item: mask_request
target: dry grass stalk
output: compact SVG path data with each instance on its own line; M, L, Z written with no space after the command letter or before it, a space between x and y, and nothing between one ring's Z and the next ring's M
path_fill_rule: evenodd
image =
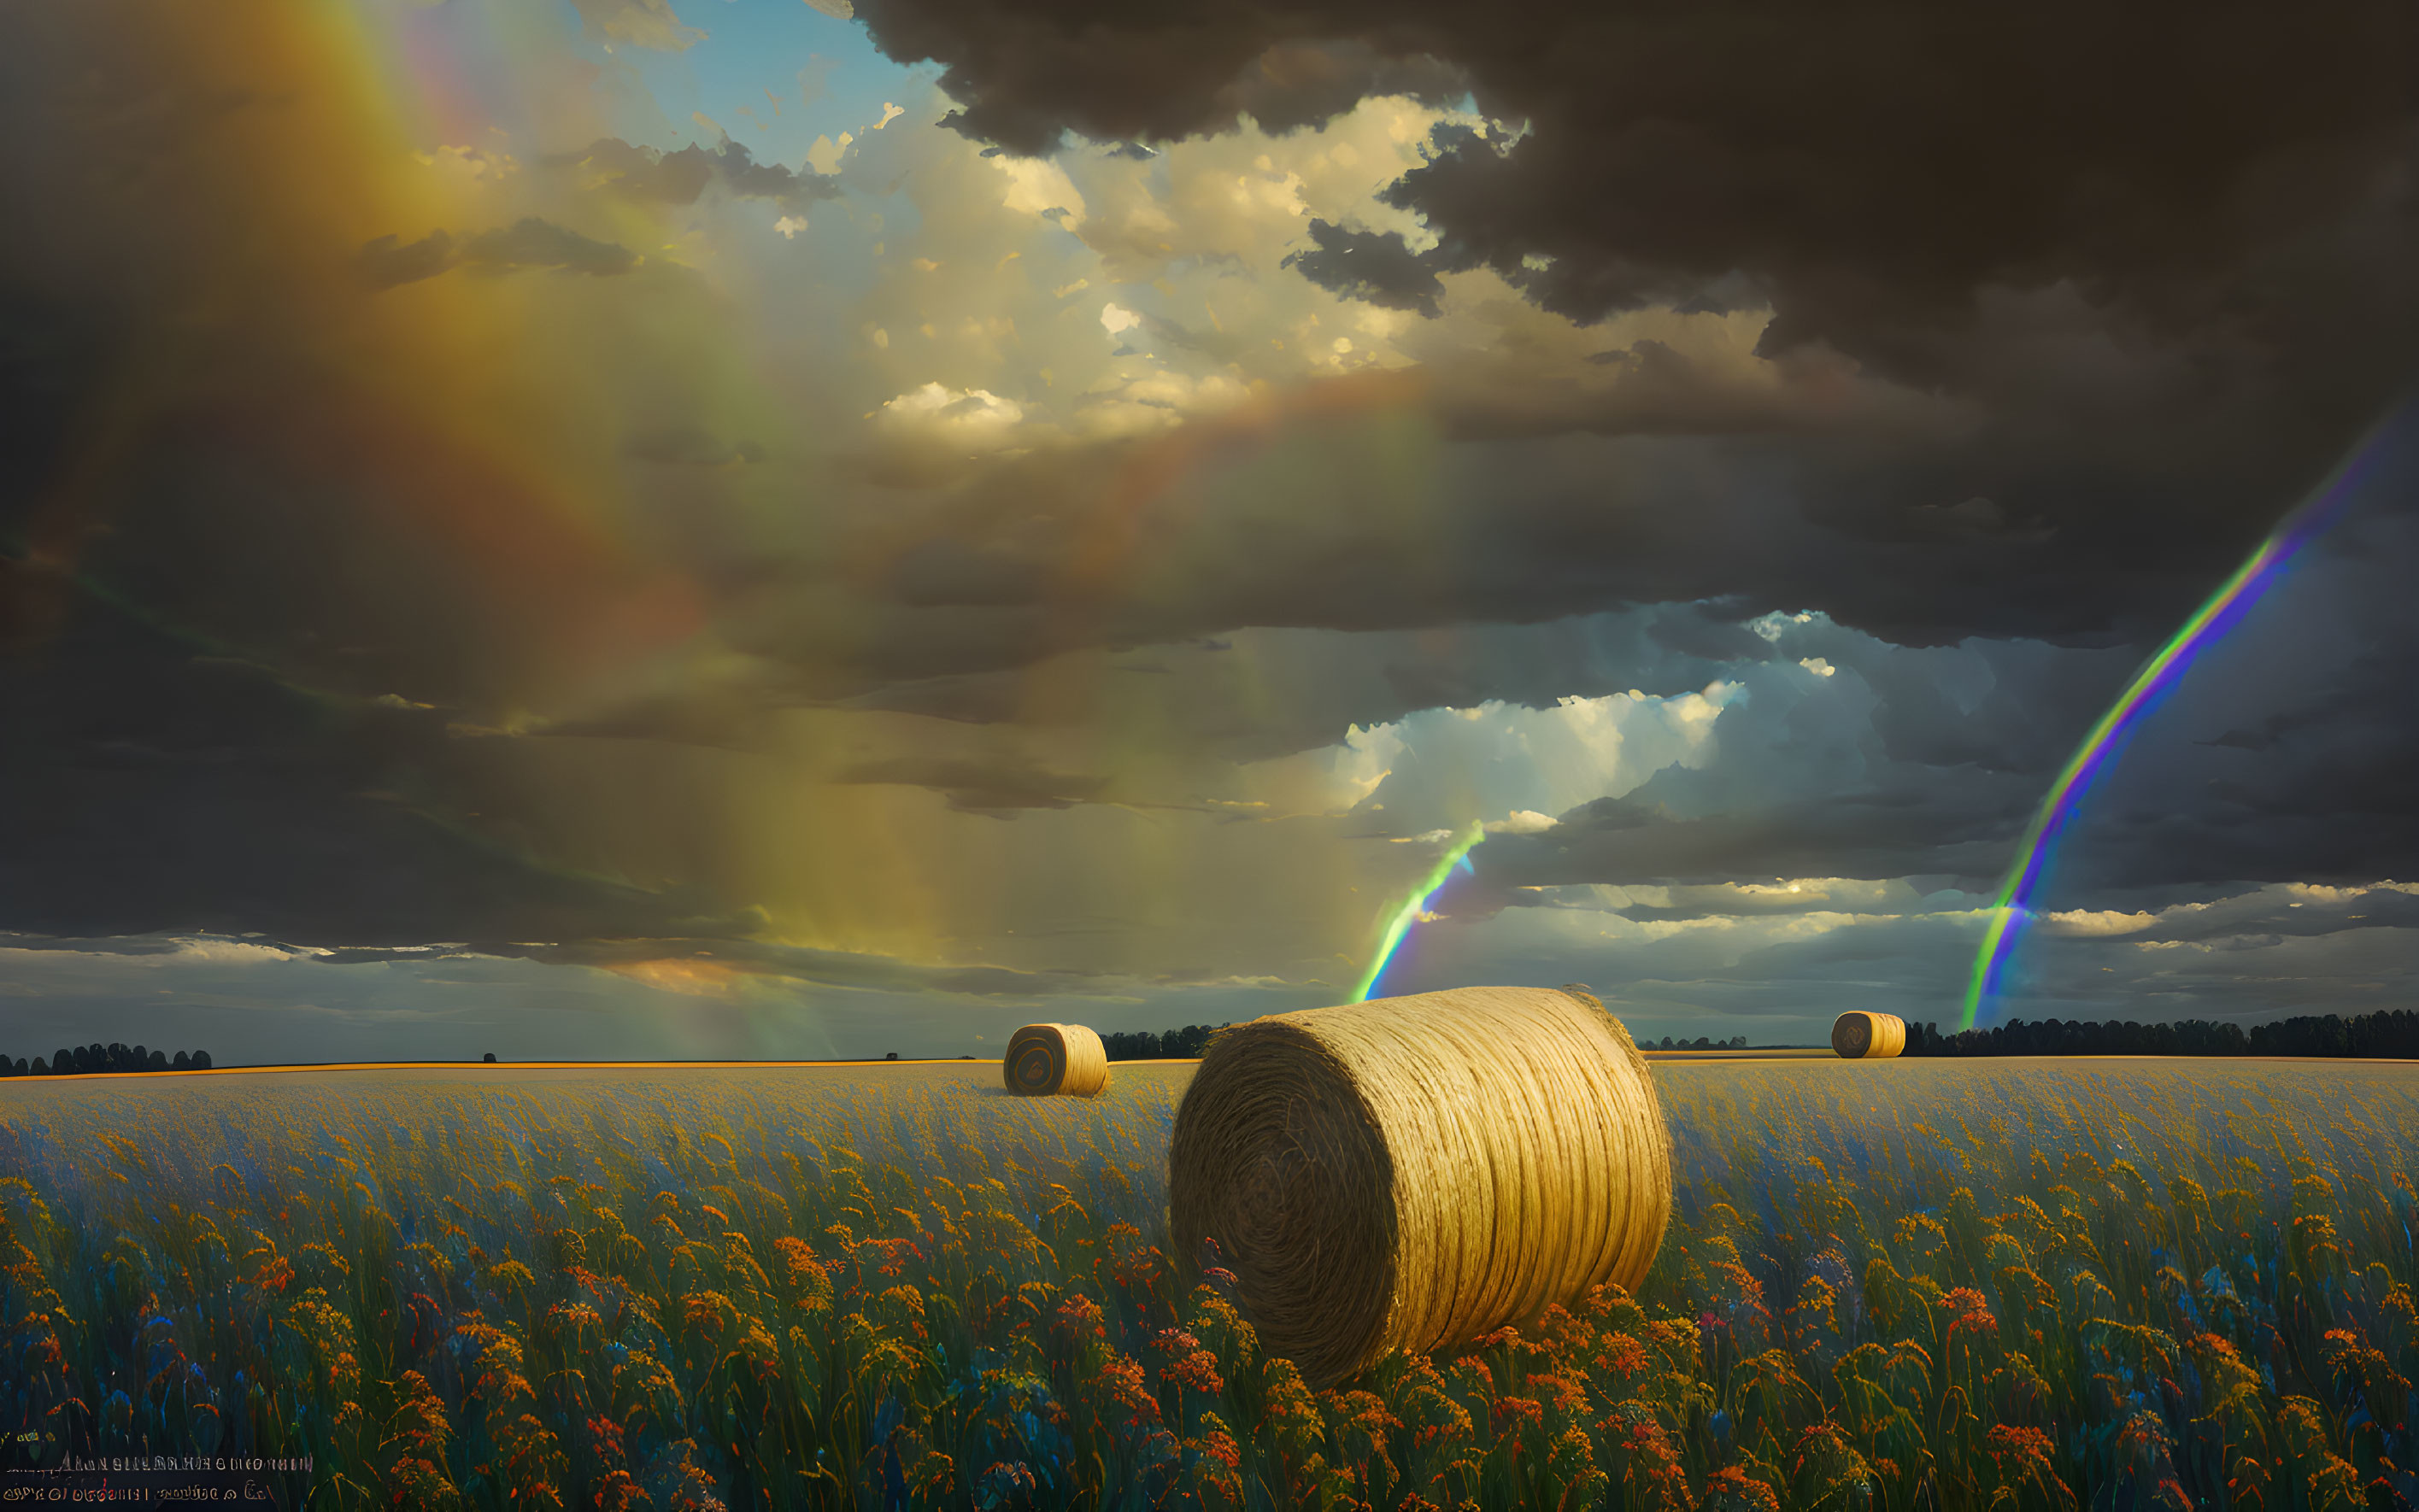
M1044 1023L1021 1027L1011 1037L1003 1059L1003 1072L1008 1090L1020 1094L1093 1096L1105 1090L1109 1080L1108 1061L1102 1042L1093 1030L1080 1025Z
M1906 1044L1906 1026L1902 1018L1888 1014L1856 1011L1840 1015L1831 1031L1831 1044L1837 1054L1845 1059L1880 1059L1900 1056Z
M1210 1047L1179 1109L1170 1153L1171 1242L1179 1260L1214 1238L1243 1310L1271 1353L1291 1358L1315 1387L1348 1378L1394 1348L1431 1352L1511 1322L1525 1322L1608 1280L1634 1290L1645 1275L1665 1231L1672 1200L1672 1144L1646 1066L1626 1029L1580 988L1475 987L1273 1016L1228 1031Z

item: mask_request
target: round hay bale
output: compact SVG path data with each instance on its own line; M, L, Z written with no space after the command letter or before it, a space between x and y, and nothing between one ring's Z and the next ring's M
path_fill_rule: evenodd
M1846 1059L1880 1059L1900 1056L1906 1043L1906 1029L1903 1018L1888 1014L1856 1011L1840 1015L1831 1031L1831 1043L1836 1054Z
M1671 1140L1646 1065L1625 1028L1580 988L1473 987L1272 1016L1229 1030L1207 1050L1177 1113L1169 1156L1172 1254L1188 1263L1213 1239L1238 1304L1271 1354L1291 1359L1315 1389L1335 1384L1396 1348L1424 1352L1460 1344L1508 1322L1531 1324L1548 1305L1569 1302L1607 1280L1633 1289L1643 1279L1665 1232L1672 1189Z
M1019 1094L1092 1096L1104 1090L1108 1081L1108 1062L1103 1044L1094 1030L1079 1025L1046 1023L1021 1027L1011 1037L1002 1061L1007 1089Z

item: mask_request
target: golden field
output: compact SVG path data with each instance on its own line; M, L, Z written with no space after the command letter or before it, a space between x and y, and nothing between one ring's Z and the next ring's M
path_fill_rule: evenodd
M139 1455L308 1456L311 1505L489 1508L935 1507L2360 1507L2419 1499L2409 1436L2419 1350L2411 1220L2419 1165L2419 1075L2393 1063L2123 1060L1851 1062L1730 1059L1655 1065L1677 1152L1675 1222L1637 1296L1608 1290L1444 1356L1394 1357L1339 1390L1316 1394L1163 1249L1164 1154L1189 1063L1123 1064L1097 1101L1007 1096L994 1062L737 1068L424 1068L0 1082L0 1423L12 1461Z

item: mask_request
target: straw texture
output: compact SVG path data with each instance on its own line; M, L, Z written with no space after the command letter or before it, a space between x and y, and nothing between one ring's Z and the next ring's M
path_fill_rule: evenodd
M1007 1089L1019 1094L1092 1096L1105 1090L1110 1073L1103 1044L1094 1030L1079 1025L1045 1023L1021 1027L1011 1037L1002 1061Z
M1635 1289L1654 1260L1672 1201L1671 1141L1645 1063L1625 1028L1581 989L1474 987L1272 1016L1228 1031L1208 1049L1178 1111L1169 1157L1173 1254L1188 1261L1212 1238L1242 1309L1271 1354L1290 1358L1315 1388L1347 1379L1394 1348L1428 1352L1538 1314L1607 1280Z
M1831 1031L1831 1044L1837 1054L1845 1059L1880 1059L1899 1056L1905 1046L1906 1030L1903 1018L1887 1014L1856 1011L1840 1015Z

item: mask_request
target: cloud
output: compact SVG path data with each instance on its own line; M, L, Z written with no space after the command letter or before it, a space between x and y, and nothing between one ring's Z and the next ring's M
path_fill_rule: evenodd
M836 198L842 191L831 175L796 171L781 164L756 162L747 147L718 132L715 146L693 144L670 153L609 137L596 139L584 152L559 160L558 166L568 169L582 184L639 202L672 206L694 205L709 185L719 184L733 197L769 200L794 213L812 204Z
M409 704L316 698L241 662L198 656L110 606L81 596L66 629L35 654L0 660L0 696L18 711L0 758L0 823L15 838L0 856L0 918L9 929L65 935L260 932L304 944L566 938L746 926L734 909L583 875L464 831L444 811L482 806L467 795L476 741L448 734L445 711ZM265 947L220 943L210 949L254 955Z
M595 239L534 216L458 240L442 229L408 244L392 235L375 238L362 247L356 259L363 281L372 289L380 290L432 278L458 266L495 273L539 267L600 276L625 274L637 266L639 258L624 247Z
M961 451L994 451L1012 444L1025 410L1021 405L984 389L953 390L934 380L886 402L883 407L885 420L901 434L936 441Z
M1174 139L1229 129L1252 94L1292 77L1294 109L1259 112L1262 124L1316 125L1372 93L1413 93L1441 103L1464 80L1487 115L1523 128L1510 138L1453 130L1394 192L1436 227L1449 267L1493 266L1554 309L1587 320L1648 302L1683 303L1736 272L1774 289L1788 341L1822 339L1848 347L1882 331L1950 321L1979 286L2208 278L2250 242L2338 210L2365 191L2365 174L2393 160L2412 103L2392 38L2409 41L2407 14L2378 0L2338 0L2282 26L2218 24L2180 3L2137 8L2076 54L2074 6L1944 18L1908 3L1875 5L1848 19L1773 11L1718 27L1656 16L1535 9L1515 17L1434 5L1372 14L1351 8L1140 8L1071 33L1037 5L974 5L965 0L881 0L862 11L874 38L895 57L940 59L964 130L1027 153L1047 152L1065 130L1100 141ZM2056 129L2010 134L2006 120L2039 119L2056 80ZM2170 67L2177 36L2195 37L2194 68ZM2324 184L2285 184L2323 165Z
M2419 216L2406 190L2419 145L2419 109L2401 64L2411 23L2390 0L2335 0L2279 26L2220 23L2169 0L2104 26L2072 5L1947 16L1898 0L1842 18L1779 10L1731 23L1543 7L1508 19L1471 7L1139 8L1072 32L1040 5L881 0L862 14L892 56L939 60L962 129L1024 155L1054 151L1065 131L1097 144L1148 140L1171 159L1247 135L1241 96L1303 56L1331 60L1299 109L1258 115L1328 130L1379 93L1457 105L1464 81L1476 112L1433 114L1420 147L1364 205L1312 207L1279 259L1321 284L1442 329L1392 332L1385 344L1435 372L1451 426L1482 434L1822 435L1806 450L1692 448L1703 510L1723 496L1776 542L1811 523L1816 540L1724 558L1729 585L1767 607L1819 603L1842 620L1901 638L1978 631L2084 638L2179 619L2405 385L2419 329ZM1685 571L1700 542L1581 527L1575 509L1559 543L1533 537L1510 554ZM1725 359L1656 331L1611 334L1564 360L1605 359L1594 380L1546 358L1593 327L1683 316L1748 327ZM1491 342L1457 331L1493 297L1548 317ZM1546 469L1531 458L1484 490L1498 506ZM1640 459L1604 455L1595 468L1637 478ZM1136 225L1138 251L1169 238Z
M2048 26L2057 17L1909 23L1876 55L1944 65L1877 79L1817 37L1805 81L1764 78L1793 17L1750 18L1734 54L1689 23L1612 18L1130 12L1069 34L1019 6L886 9L882 35L931 19L961 68L957 100L852 56L826 99L890 101L784 164L759 161L624 60L597 67L563 15L489 60L517 111L462 130L399 70L380 96L267 10L209 48L98 1L52 14L1 67L0 176L44 221L0 250L0 680L11 710L0 925L224 932L345 951L544 941L556 969L661 1011L735 1014L774 984L912 996L931 970L998 971L1020 1005L1146 999L1254 1006L1262 977L1310 1001L1349 982L1431 852L1408 837L1491 826L1409 953L1462 980L1625 980L1672 1009L1772 1016L1954 991L1985 895L2041 795L2113 695L2400 384L2414 330L2408 196L2369 174L2385 139L2309 137L2254 99L2240 129L2185 109L2159 142L2097 98L2040 121L2042 173L2082 194L2203 151L2206 178L2151 196L2191 237L2008 184L2009 258L1923 218L1972 210L1989 176L1873 206L1984 127L1903 130L1868 161L1857 141L1980 68L1925 27ZM2160 924L2103 939L2041 929L2035 956L2256 957L2284 971L2322 939L2379 982L2397 928L2284 907L2204 936L2184 911L2289 883L2357 888L2413 873L2410 458L2396 454L2341 528L2160 708L2064 833L2043 909ZM1630 39L1674 76L1606 102L1545 87L1609 54L1591 41ZM670 994L635 979L705 952L750 979L743 993ZM907 970L897 986L840 986L833 962L720 953L778 944ZM2236 1006L2302 988L2204 974L2189 990ZM2182 67L2146 76L2146 110L2200 87ZM741 61L717 36L677 65L710 79ZM79 91L121 77L134 111Z
M376 238L362 246L357 260L364 283L373 289L384 289L438 276L455 264L455 244L451 234L441 229L408 244L391 235Z
M1305 225L1314 249L1287 254L1283 266L1299 268L1304 276L1331 291L1386 308L1413 311L1432 318L1438 314L1443 288L1434 269L1408 250L1401 233L1355 231L1314 218Z
M1514 810L1505 819L1487 823L1486 832L1536 833L1551 828L1557 822L1552 817L1532 810Z
M1051 772L1030 765L912 756L903 756L850 766L834 779L844 784L871 784L921 787L942 793L952 809L1004 817L1025 809L1064 809L1094 799L1106 784L1102 777Z
M682 23L667 0L571 0L588 35L607 42L624 42L648 50L680 53L705 39L706 33Z
M543 267L597 275L627 273L639 259L625 248L592 238L536 217L526 217L509 227L496 228L464 240L459 260L463 266L500 270Z

